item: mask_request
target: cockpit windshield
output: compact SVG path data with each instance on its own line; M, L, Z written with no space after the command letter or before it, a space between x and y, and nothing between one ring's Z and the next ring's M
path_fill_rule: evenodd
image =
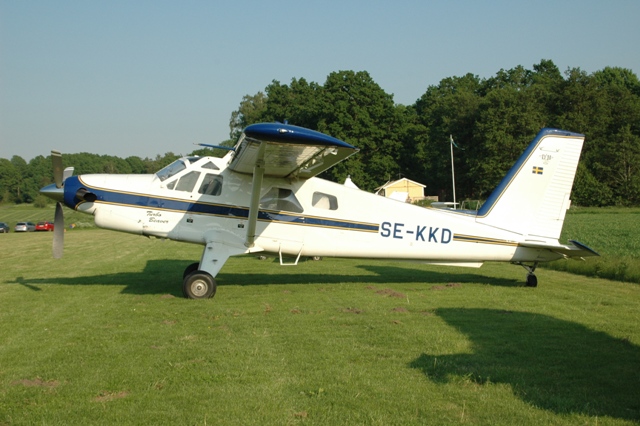
M187 168L183 160L179 159L170 164L162 169L155 174L162 182L169 178L177 174Z

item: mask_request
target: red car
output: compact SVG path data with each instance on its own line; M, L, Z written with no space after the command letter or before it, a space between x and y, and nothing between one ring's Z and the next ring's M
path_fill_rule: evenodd
M38 231L53 231L54 229L54 224L50 222L46 221L41 221L36 224L35 230Z

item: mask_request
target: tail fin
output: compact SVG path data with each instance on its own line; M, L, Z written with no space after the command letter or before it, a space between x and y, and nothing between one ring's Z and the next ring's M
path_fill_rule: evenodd
M560 236L566 211L570 205L570 195L584 139L584 135L561 130L545 128L541 130L522 155L493 192L479 211L476 222L524 235L524 240L537 241L557 240Z

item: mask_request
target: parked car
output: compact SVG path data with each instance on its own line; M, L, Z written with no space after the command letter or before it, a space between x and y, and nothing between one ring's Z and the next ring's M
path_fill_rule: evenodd
M37 223L35 227L35 231L53 231L54 229L54 224L48 221L41 221Z
M4 222L0 222L0 233L8 233L10 229L9 225L8 224Z
M15 232L30 232L35 231L36 227L34 223L32 222L18 222L14 228Z

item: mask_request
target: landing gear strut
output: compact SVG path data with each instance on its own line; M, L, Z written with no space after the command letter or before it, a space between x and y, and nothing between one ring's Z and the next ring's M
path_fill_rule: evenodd
M193 299L206 299L211 298L215 295L217 286L215 278L222 267L230 256L245 253L247 250L243 243L221 242L226 240L216 231L211 231L204 234L205 241L208 241L204 249L200 262L190 264L185 270L183 274L183 293L186 298Z
M519 262L515 263L521 266L527 270L527 273L525 286L528 287L537 287L537 278L534 272L537 266L538 266L538 262L534 262L533 266L527 265L521 262Z

